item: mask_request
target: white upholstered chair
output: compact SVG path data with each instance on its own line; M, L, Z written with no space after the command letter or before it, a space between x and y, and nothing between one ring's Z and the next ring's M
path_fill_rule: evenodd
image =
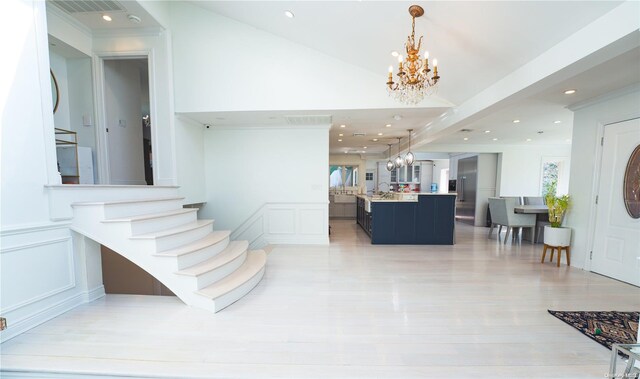
M513 233L513 228L532 228L533 237L532 240L535 241L536 223L536 214L516 214L514 210L515 206L519 205L516 198L489 198L489 204L492 221L488 236L490 239L494 226L499 225L498 233L498 238L499 240L502 226L507 227L504 242L505 244L508 239L510 232Z

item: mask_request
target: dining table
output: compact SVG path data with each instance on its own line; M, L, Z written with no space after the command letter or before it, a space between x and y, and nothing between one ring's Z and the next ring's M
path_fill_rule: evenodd
M541 204L543 205L518 205L514 207L514 212L524 214L537 214L536 228L540 231L537 232L536 240L544 240L544 228L538 228L543 225L548 224L548 209L547 205ZM527 229L522 231L522 239L534 242L532 234L530 230Z
M529 214L548 214L548 209L547 205L542 204L544 205L519 205L514 207L514 212L516 213Z

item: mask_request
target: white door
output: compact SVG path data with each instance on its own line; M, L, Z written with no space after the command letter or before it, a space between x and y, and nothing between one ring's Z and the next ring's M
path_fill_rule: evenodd
M605 126L601 165L592 262L591 270L599 273L640 287L640 219L634 219L627 212L623 196L624 177L628 161L633 151L640 143L640 119L635 119Z

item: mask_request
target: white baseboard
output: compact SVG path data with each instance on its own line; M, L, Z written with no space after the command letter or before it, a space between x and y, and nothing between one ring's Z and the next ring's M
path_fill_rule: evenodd
M74 308L84 303L83 294L79 293L39 311L15 323L11 323L9 319L8 327L4 331L0 332L0 343L4 343L8 340L21 334Z
M99 286L86 292L83 292L83 299L85 303L94 301L105 296L106 294L105 289L103 285Z

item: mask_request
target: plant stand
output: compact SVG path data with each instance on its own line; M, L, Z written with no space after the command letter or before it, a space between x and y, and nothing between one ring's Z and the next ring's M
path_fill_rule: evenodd
M559 268L563 249L565 251L567 262L567 266L570 266L570 246L555 246L549 245L545 243L543 249L543 253L541 263L545 263L544 262L546 255L547 249L551 249L549 260L551 262L553 261L554 253L557 248L558 251L557 266Z

